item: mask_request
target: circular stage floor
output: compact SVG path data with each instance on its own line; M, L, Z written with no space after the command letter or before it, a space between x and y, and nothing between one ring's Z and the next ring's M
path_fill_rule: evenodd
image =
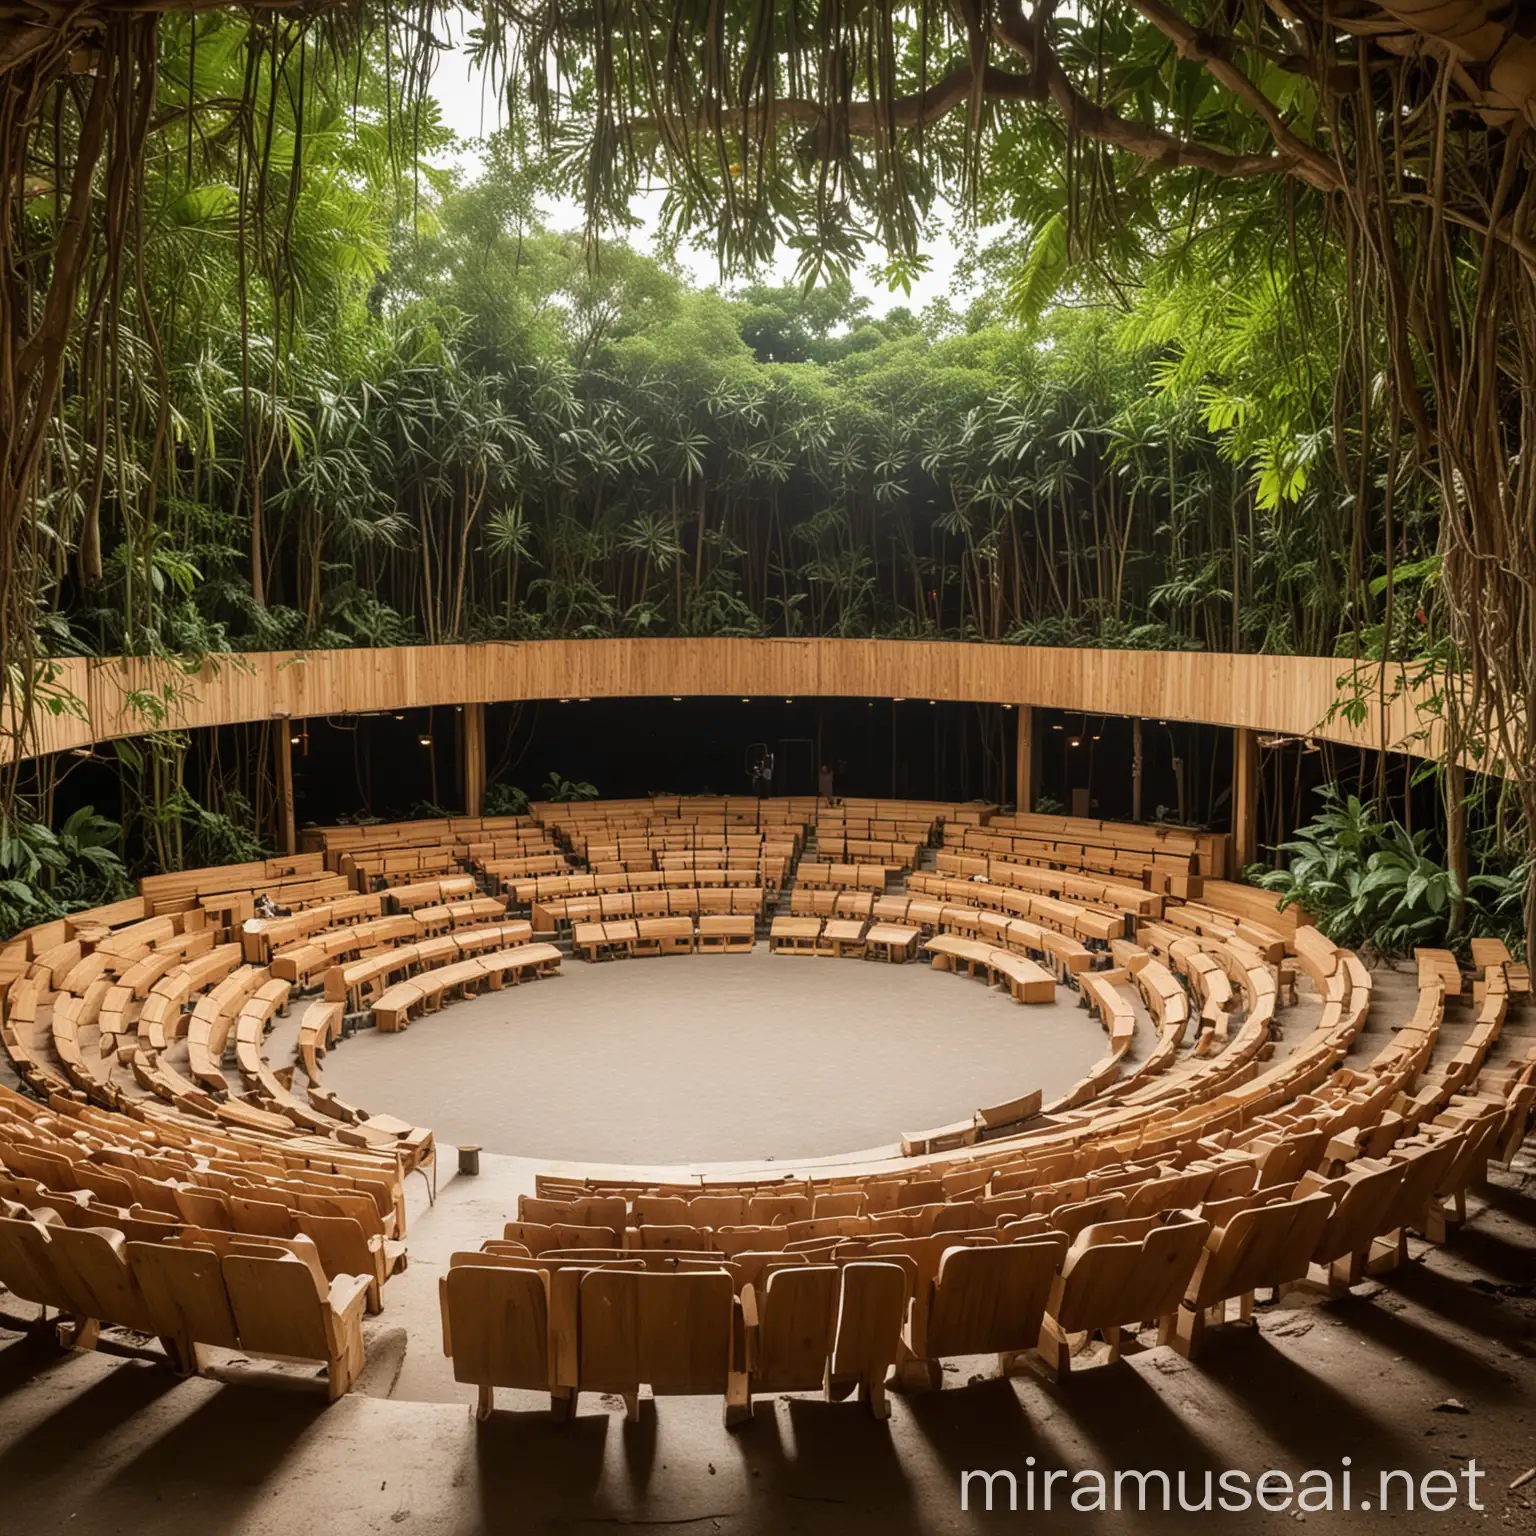
M567 960L559 976L453 1004L393 1036L364 1029L326 1058L326 1082L346 1100L432 1127L444 1143L477 1143L494 1152L562 1161L645 1164L811 1158L892 1145L903 1131L943 1124L1039 1087L1048 1099L1081 1077L1106 1048L1102 1030L1063 988L1054 1005L1022 1006L980 982L933 972L922 962L898 966L757 952L751 955L674 957L593 964Z

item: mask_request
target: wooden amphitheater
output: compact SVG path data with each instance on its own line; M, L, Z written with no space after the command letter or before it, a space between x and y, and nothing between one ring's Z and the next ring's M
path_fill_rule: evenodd
M857 1398L877 1418L892 1413L888 1390L915 1395L942 1386L946 1361L989 1355L1006 1374L1030 1361L1054 1380L1118 1359L1126 1344L1198 1358L1207 1339L1299 1285L1337 1293L1406 1264L1412 1243L1453 1244L1472 1190L1518 1154L1536 1107L1536 1040L1513 1026L1529 1002L1529 971L1490 945L1467 975L1445 954L1420 954L1415 1005L1363 1045L1376 987L1366 965L1254 891L1221 878L1226 837L930 802L676 799L533 806L532 815L305 830L303 852L262 863L146 878L137 898L23 932L3 949L4 1047L22 1087L0 1093L0 1269L6 1325L193 1375L231 1353L317 1363L333 1401L365 1370L370 1316L382 1319L447 1171L431 1130L342 1100L324 1084L323 1058L358 1027L398 1032L474 993L517 988L509 1007L532 1010L561 968L600 960L741 952L765 941L783 954L963 971L1028 1003L1064 988L1104 1029L1103 1059L1053 1102L1019 1082L957 1124L893 1128L890 1154L862 1163L720 1171L546 1169L475 1241L434 1253L441 1334L411 1345L442 1350L486 1420L501 1389L535 1394L557 1418L583 1414L583 1394L616 1395L634 1419L643 1393L708 1399L730 1425L751 1420L753 1399L795 1392ZM264 895L290 915L254 917Z
M31 928L0 948L1 1041L16 1087L0 1086L0 1326L41 1361L231 1402L222 1436L257 1423L295 1454L269 1404L312 1403L327 1456L418 1433L436 1448L415 1475L462 1518L437 1460L469 1436L482 1470L538 1433L548 1517L566 1511L559 1480L580 1470L583 1427L615 1421L662 1440L679 1464L741 1456L744 1478L776 1478L760 1450L765 1421L822 1402L816 1433L861 1456L876 1425L900 1464L922 1465L929 1401L956 1402L982 1439L1045 1403L1083 1425L1082 1455L1118 1421L1134 1455L1150 1406L1118 1407L1125 1382L1210 1394L1205 1413L1247 1376L1281 1390L1250 1351L1292 1319L1331 1316L1329 1355L1379 1346L1358 1299L1414 1278L1493 1238L1529 1255L1529 1230L1506 1212L1536 1108L1529 968L1480 940L1467 970L1449 953L1420 951L1415 974L1374 969L1236 875L1245 828L1230 834L1017 812L979 803L664 796L533 805L526 815L292 829L291 851L264 861L143 878L135 898ZM574 975L622 1001L643 975L697 990L736 965L769 991L780 976L853 983L942 973L933 1027L963 1029L963 1009L990 995L1027 1032L1039 1007L1065 1008L1098 1043L1087 1071L1049 1095L1026 1072L962 1115L890 1124L880 1145L822 1157L658 1166L501 1157L494 1146L451 1148L388 1102L353 1103L325 1080L328 1055L404 1033L473 1074L453 1029L464 1000L534 1030ZM723 641L684 684L661 669L643 691L759 686L770 666L812 690L874 684L892 649ZM465 647L453 673L374 669L372 703L541 689L547 659L523 654L511 684ZM315 674L293 666L247 698L249 672L188 697L188 726L319 708ZM1193 714L1228 658L1160 659L1162 696ZM98 738L119 732L110 666L93 670L90 714L49 728ZM615 694L666 656L656 643L600 642ZM650 1519L649 1477L603 1475L598 1507ZM1296 688L1237 698L1239 733L1267 728ZM937 647L914 647L883 687L907 686ZM955 691L977 689L981 655L950 675ZM1101 685L1079 673L1054 684L1075 694ZM514 1107L539 1085L507 1082Z

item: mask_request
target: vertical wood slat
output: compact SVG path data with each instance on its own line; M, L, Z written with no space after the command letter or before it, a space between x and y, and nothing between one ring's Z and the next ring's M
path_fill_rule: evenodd
M69 709L36 711L29 753L58 752L161 727L190 729L287 715L295 719L422 707L572 697L746 696L886 698L913 697L1028 705L1096 714L1170 718L1336 741L1344 744L1438 756L1441 732L1436 720L1417 716L1417 695L1393 675L1379 691L1376 667L1363 668L1367 717L1356 726L1336 708L1348 663L1330 658L1082 650L973 643L835 639L777 640L679 638L553 641L220 656L189 675L161 661L65 659L56 662L55 694L79 699L85 718ZM141 708L145 695L157 698L164 718L154 719Z
M1035 711L1032 705L1022 704L1017 707L1018 727L1016 750L1015 805L1018 812L1029 813L1034 805Z
M1239 727L1234 734L1233 802L1232 823L1234 850L1238 872L1259 859L1258 828L1259 824L1258 803L1260 781L1257 733L1251 729Z
M280 718L272 721L272 731L276 784L276 817L280 852L291 855L297 851L297 841L292 756L292 721Z
M464 708L460 738L463 755L462 778L465 788L465 814L474 817L483 816L486 784L485 704L481 703L466 703Z

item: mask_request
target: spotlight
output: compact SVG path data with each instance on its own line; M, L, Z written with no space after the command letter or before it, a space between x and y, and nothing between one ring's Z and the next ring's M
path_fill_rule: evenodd
M561 704L567 704L570 702L569 698L561 698L557 701Z
M897 697L893 699L893 703L898 703L905 702L904 697Z
M1059 723L1053 723L1051 728L1056 731L1060 731L1064 730L1064 726Z
M747 703L751 702L750 696L743 696L740 702Z
M1100 733L1094 733L1092 737L1092 741L1097 741L1101 739Z
M1081 746L1081 739L1077 737L1070 738L1070 747L1077 748Z
M793 698L785 698L784 702L787 704L793 704Z
M432 737L428 734L421 734L418 738L419 743L424 747L430 747L432 744Z
M585 696L578 699L578 702L591 702L590 696Z
M931 699L928 702L931 706L936 705L937 700Z
M682 702L682 696L672 696L672 702Z
M392 718L397 721L403 721L405 717L403 713L395 713Z
M302 739L301 735L296 733L290 734L290 744L294 745L298 745L301 743Z

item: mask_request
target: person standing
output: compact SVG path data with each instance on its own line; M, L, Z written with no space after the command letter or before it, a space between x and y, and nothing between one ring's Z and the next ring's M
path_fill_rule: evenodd
M820 798L824 800L830 805L834 797L834 781L832 768L828 763L822 763L819 769L818 781Z

